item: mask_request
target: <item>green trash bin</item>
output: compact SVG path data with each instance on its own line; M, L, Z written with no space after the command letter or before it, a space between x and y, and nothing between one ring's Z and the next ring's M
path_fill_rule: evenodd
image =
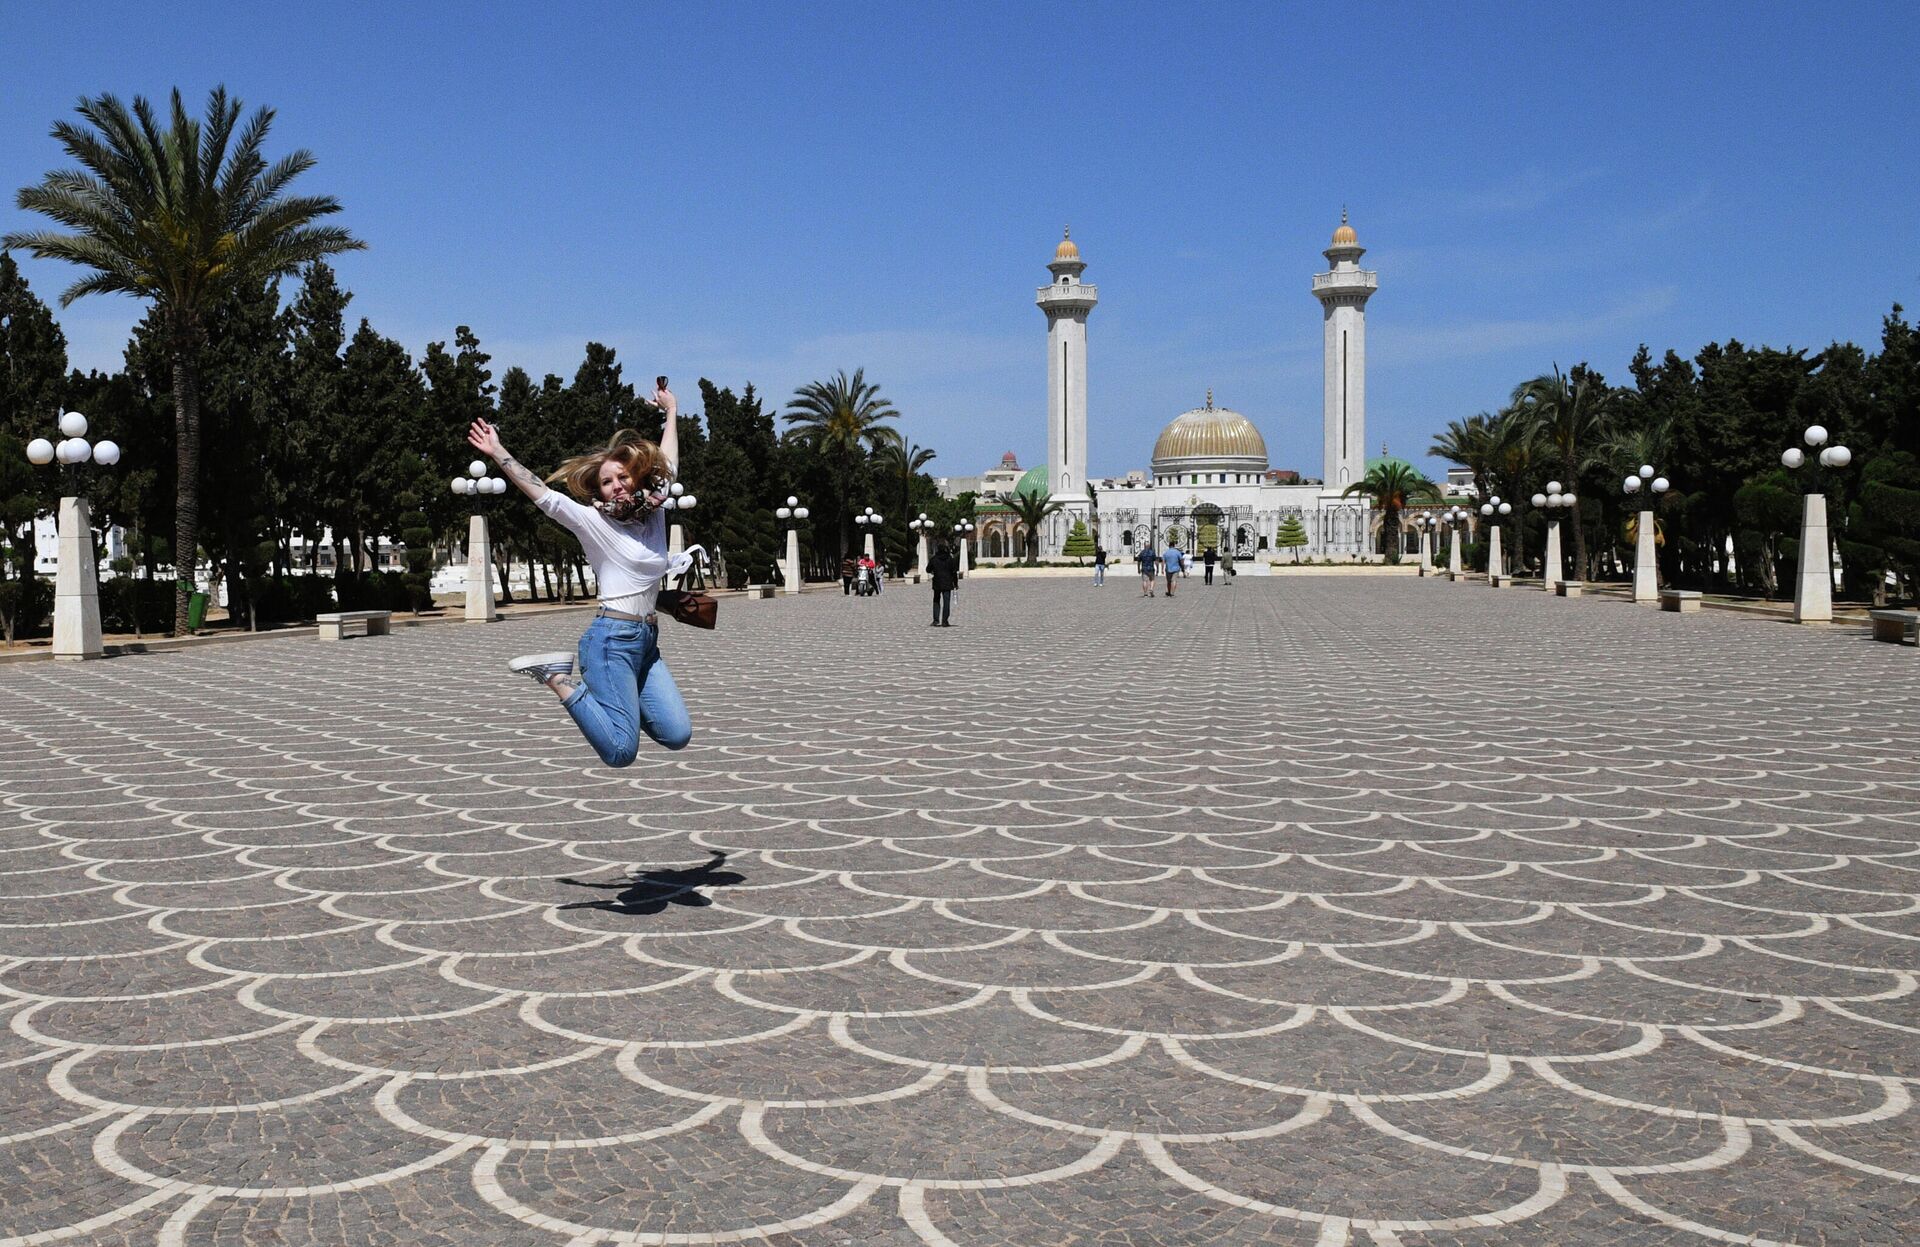
M190 594L188 600L188 626L190 630L198 630L204 625L209 598L206 593L197 591Z

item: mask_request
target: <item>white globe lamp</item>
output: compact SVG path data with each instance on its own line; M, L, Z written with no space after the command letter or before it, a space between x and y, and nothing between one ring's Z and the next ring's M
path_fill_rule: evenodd
M59 430L66 438L83 438L88 430L88 421L84 415L76 411L69 411L61 416L58 423Z
M120 449L116 443L110 440L103 440L95 445L93 451L94 461L104 466L113 466L119 461L121 453Z
M52 442L44 438L36 438L27 443L26 452L29 462L38 466L43 466L53 462L56 455L56 448Z

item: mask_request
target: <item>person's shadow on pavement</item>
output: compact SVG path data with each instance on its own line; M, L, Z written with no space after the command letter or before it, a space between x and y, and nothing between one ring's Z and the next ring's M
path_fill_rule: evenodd
M694 868L645 870L620 881L596 882L564 877L559 881L579 887L618 891L618 895L607 899L585 900L559 906L561 910L594 909L625 915L649 915L659 913L669 905L704 907L714 902L699 889L737 885L745 881L745 876L735 871L718 869L727 861L725 852L712 851L712 860Z

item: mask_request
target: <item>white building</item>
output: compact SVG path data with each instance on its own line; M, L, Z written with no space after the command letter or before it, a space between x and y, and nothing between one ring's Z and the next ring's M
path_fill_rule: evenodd
M1015 490L1045 493L1063 506L1041 533L1042 554L1057 557L1073 525L1095 507L1099 538L1114 558L1125 558L1149 542L1163 549L1170 539L1197 556L1211 544L1261 566L1280 553L1276 538L1288 520L1298 520L1308 538L1298 557L1361 559L1375 557L1374 516L1365 498L1342 493L1366 474L1365 308L1377 285L1377 274L1357 267L1363 250L1344 212L1325 254L1330 269L1312 277L1311 293L1321 303L1324 341L1323 462L1319 481L1271 470L1264 438L1252 419L1212 401L1182 413L1165 426L1153 447L1150 470L1089 482L1086 476L1088 429L1087 318L1098 299L1097 288L1080 280L1087 266L1070 238L1061 241L1049 266L1054 281L1038 290L1036 301L1048 319L1047 462L1020 477ZM1005 507L983 507L978 519L981 558L1010 557L1023 549L1024 530Z

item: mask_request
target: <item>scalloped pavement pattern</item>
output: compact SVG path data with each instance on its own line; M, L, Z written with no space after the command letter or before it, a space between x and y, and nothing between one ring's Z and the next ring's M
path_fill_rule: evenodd
M1857 633L1405 579L1259 579L1147 601L1118 573L1104 590L1067 580L965 584L954 629L928 630L923 590L726 604L715 634L667 626L666 654L693 707L695 743L615 772L599 766L550 697L503 670L510 655L570 646L584 613L330 643L291 638L86 664L0 667L0 1244L761 1245L927 1247L1255 1244L1382 1247L1905 1244L1920 1241L1920 661Z

